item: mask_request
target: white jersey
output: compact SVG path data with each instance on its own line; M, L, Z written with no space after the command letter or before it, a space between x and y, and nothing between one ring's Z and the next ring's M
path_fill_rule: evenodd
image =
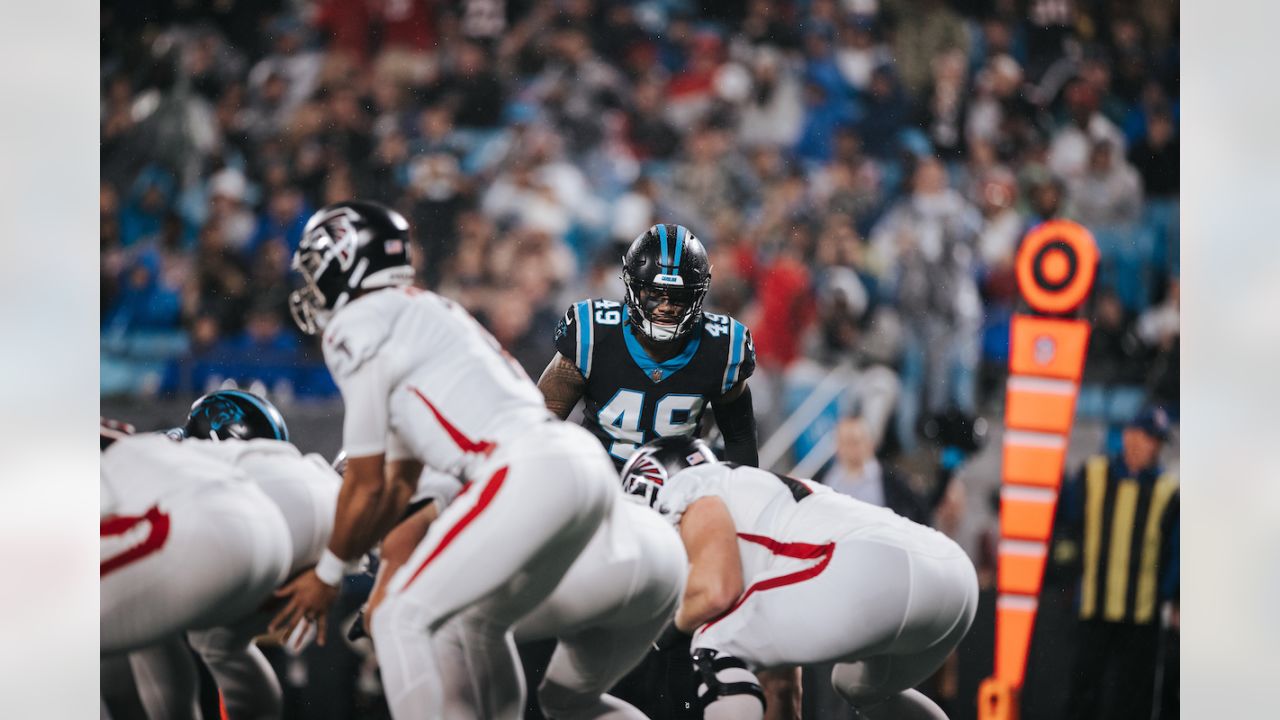
M364 295L339 310L329 322L323 337L324 358L346 404L343 447L352 458L386 453L388 461L412 457L443 473L468 477L477 462L533 425L549 418L542 394L519 366L503 354L496 341L466 311L448 299L418 288L391 288Z
M183 443L202 455L222 460L243 471L280 510L289 528L293 557L290 575L315 564L326 547L332 531L341 479L324 458L317 454L304 455L292 444L274 440L257 439L244 442L217 442L188 440Z
M255 610L289 574L293 544L284 514L245 470L212 448L239 444L191 440L179 443L157 434L120 439L101 458L102 516L100 522L100 641L102 653L126 652L143 647L182 631L207 628L236 621Z
M744 577L750 578L790 562L788 555L778 553L778 545L800 543L818 545L848 538L878 539L897 545L914 546L920 533L935 533L890 511L835 492L818 483L781 476L757 468L716 463L696 466L682 470L660 487L654 505L655 509L676 526L688 506L702 497L717 496L725 502L738 533Z
M230 483L249 483L247 475L217 458L197 455L184 445L159 434L131 436L116 442L102 454L100 465L100 517L133 515L141 513L156 505L166 505L199 492L208 486Z

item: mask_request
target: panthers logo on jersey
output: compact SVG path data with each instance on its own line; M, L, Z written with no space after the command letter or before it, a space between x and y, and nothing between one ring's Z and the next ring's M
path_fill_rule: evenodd
M727 315L703 312L693 331L688 334L681 353L661 362L652 359L636 337L633 324L627 321L629 309L618 301L596 299L580 301L569 308L555 331L556 350L575 364L586 380L584 426L596 435L619 465L639 446L658 437L697 434L706 407L754 372L755 353L748 327Z

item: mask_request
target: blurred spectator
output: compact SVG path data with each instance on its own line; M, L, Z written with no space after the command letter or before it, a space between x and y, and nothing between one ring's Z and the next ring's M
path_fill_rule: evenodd
M1074 26L1076 18L1076 0L1029 0L1024 4L1028 55L1027 60L1029 74L1033 80L1039 80L1051 67L1068 53L1070 45L1074 40Z
M641 159L666 159L672 157L680 147L681 135L669 121L664 118L666 83L662 78L650 76L639 81L635 87L627 113L628 135L634 154Z
M891 66L880 66L873 71L870 83L868 96L864 102L865 109L859 127L867 152L877 158L887 158L896 154L898 133L906 122L909 109L907 101Z
M1144 137L1130 148L1128 158L1141 176L1143 186L1148 196L1160 200L1176 199L1179 188L1179 142L1176 136L1172 118L1167 110L1158 110L1149 116Z
M498 125L502 115L503 91L498 77L490 66L488 56L479 44L471 42L461 42L456 49L453 78L445 86L444 93L453 107L457 124L465 128L491 128ZM402 3L387 3L388 7ZM410 3L421 8L420 3Z
M120 244L127 247L141 241L155 238L160 229L164 217L170 205L174 191L174 181L168 173L153 166L142 171L133 183L128 197L120 213L119 222L119 234Z
M834 138L839 128L852 123L854 119L852 109L846 99L838 95L834 95L832 90L820 83L810 81L804 88L805 104L805 117L800 136L793 150L799 159L816 163L828 162L832 155Z
M808 245L809 229L803 225L794 225L775 259L761 270L762 279L757 289L760 305L760 318L752 327L760 365L764 369L771 371L782 371L799 356L801 338L814 317L814 300L810 275L803 258Z
M795 48L798 44L798 39L795 33L794 18L788 17L792 7L767 0L750 0L746 15L740 26L741 37L748 43L754 45L768 44L784 48Z
M1139 220L1142 208L1142 188L1140 178L1135 170L1121 156L1118 160L1113 147L1108 141L1098 141L1091 148L1087 168L1084 173L1068 180L1068 202L1072 218L1089 228L1130 228Z
M934 57L931 79L922 96L922 101L917 111L916 125L923 128L937 155L944 160L956 160L964 154L966 134L964 124L966 119L969 90L967 85L965 55L957 49Z
M1137 334L1146 344L1154 349L1155 356L1147 376L1147 385L1152 401L1159 403L1176 416L1179 402L1180 358L1180 282L1176 277L1169 281L1165 297L1161 303L1149 309L1140 316L1137 323Z
M1117 127L1098 110L1100 99L1096 89L1082 80L1078 80L1067 86L1064 95L1068 116L1067 122L1054 134L1050 142L1048 162L1049 168L1059 177L1069 180L1083 176L1089 166L1091 150L1098 142L1107 142L1110 150L1123 158L1124 152L1123 137Z
M921 158L912 177L912 194L895 204L873 230L871 241L873 265L903 319L906 343L902 372L903 389L898 412L898 440L907 451L914 448L917 419L923 406L931 416L952 408L969 415L976 411L975 380L978 357L978 332L982 318L982 305L977 291L974 244L980 224L979 212L946 184L946 170L936 159Z
M266 204L265 212L260 216L253 238L246 249L248 254L257 253L266 242L280 242L289 256L296 249L301 239L303 229L311 213L300 191L293 187L282 187L271 193Z
M1120 298L1112 289L1102 289L1098 294L1095 304L1093 323L1076 409L1081 417L1100 419L1107 423L1106 447L1113 450L1119 448L1121 427L1140 409L1147 396L1144 386L1151 354L1150 348L1136 331L1134 316L1123 306Z
M865 92L870 84L872 73L876 68L893 61L889 49L877 38L875 25L872 17L855 15L840 25L836 55L836 62L842 77L847 84L860 93Z
M706 224L720 210L743 207L755 200L756 190L754 177L744 157L733 149L728 132L723 128L708 123L692 131L688 137L682 160L675 169L672 187L688 214L702 221L690 223L693 227Z
M599 123L603 108L619 106L623 83L621 75L596 55L584 28L567 23L556 30L552 39L553 55L547 66L534 80L530 90L531 95L544 104L557 126L571 142L570 149L572 153L585 152L602 139L603 133Z
M893 465L881 462L876 456L873 440L864 420L858 416L847 416L840 419L835 430L835 462L814 479L834 490L879 507L885 507L914 522L929 525L931 512L926 498L914 490L905 474Z
M246 205L247 181L242 173L237 170L228 168L220 171L211 177L208 185L209 203L207 221L218 226L223 244L234 250L247 253L251 250L250 243L258 226L253 214Z
M799 138L804 117L804 103L800 84L793 73L785 66L786 58L772 46L762 46L756 50L752 60L751 93L743 108L738 131L738 139L747 146L759 145L790 146Z
M159 254L152 250L146 250L136 256L133 262L125 268L123 275L118 281L119 291L112 306L107 310L103 328L105 334L121 336L130 333L173 330L177 328L180 311L180 300L177 288L172 287L162 280Z
M268 303L254 303L250 308L245 319L244 330L238 335L220 344L220 351L248 359L265 359L267 355L273 363L280 363L285 355L293 354L300 348L297 334L283 323L278 304Z
M949 51L958 50L963 56L968 54L969 40L962 19L942 0L898 0L893 3L896 24L894 28L893 56L904 85L914 94L920 94L930 80L931 68L935 58Z
M272 51L254 65L248 76L250 88L256 90L262 88L275 77L280 82L282 108L291 109L306 101L317 86L323 60L322 55L305 47L305 25L288 16L280 16L271 22L267 36L273 40ZM335 19L333 26L343 30L345 38L350 37L344 47L360 55L357 41L363 34L358 17L347 17L346 14L362 14L362 4L331 0L323 5L320 23L324 26L325 12L341 12L345 16L340 20Z

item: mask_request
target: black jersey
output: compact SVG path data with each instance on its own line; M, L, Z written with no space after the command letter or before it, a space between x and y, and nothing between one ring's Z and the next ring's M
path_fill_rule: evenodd
M653 361L634 334L622 302L598 299L581 301L570 307L556 329L555 344L559 353L574 363L586 380L584 426L597 436L619 466L641 445L660 436L696 434L706 407L755 370L755 352L748 328L728 315L705 313L685 340L684 351L661 363Z

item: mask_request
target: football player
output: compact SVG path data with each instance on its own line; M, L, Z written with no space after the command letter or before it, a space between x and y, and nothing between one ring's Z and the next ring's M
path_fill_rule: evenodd
M281 594L287 601L272 626L290 628L309 618L317 624L320 638L341 577L400 520L425 465L466 481L466 488L442 511L407 561L392 578L370 624L388 703L396 719L444 717L444 683L432 643L457 629L467 665L481 681L465 710L451 709L450 717L511 718L519 715L524 692L509 628L550 594L621 495L608 479L615 474L607 456L584 429L554 419L534 384L477 322L454 302L413 286L414 272L409 260L409 226L401 215L374 202L350 201L324 207L308 221L292 264L304 283L289 299L295 320L305 333L321 333L324 358L345 402L343 445L348 457L329 547L315 569L290 583Z
M734 318L701 310L711 282L711 267L704 246L685 226L659 223L636 238L623 257L622 277L626 291L623 300L587 299L571 306L555 330L556 353L537 382L551 411L566 419L580 399L584 401L584 425L604 446L619 468L639 446L657 437L698 435L703 414L709 403L724 440L726 459L746 465L757 465L758 453L755 419L747 380L755 369L755 353L749 329ZM669 678L685 679L687 659L681 649L661 646L615 692L659 720L693 717L693 686L667 685ZM794 693L798 677L765 679L767 686L781 697Z
M687 228L673 224L654 225L634 241L623 257L624 300L586 299L570 307L554 332L557 352L537 382L551 411L566 419L579 400L584 400L584 425L604 445L619 468L637 447L657 437L697 435L703 413L710 404L725 443L725 455L731 461L754 466L759 461L751 394L746 382L756 366L750 331L734 318L701 310L710 285L711 269L705 248Z
M649 510L634 503L617 502L552 594L518 623L513 634L519 642L547 640L557 643L537 696L544 716L558 720L645 720L646 716L631 705L606 693L626 672L636 665L670 621L682 591L687 566L683 544L670 526ZM387 578L400 568L429 529L445 499L437 497L434 503L423 508L392 530L382 542L378 578L367 609L370 613L377 609ZM466 638L452 622L435 645L446 696L446 717L454 717L455 699L471 692L476 681L468 675L460 644Z
M661 438L635 451L623 471L624 490L675 524L689 553L690 572L675 620L675 630L691 635L691 655L699 677L699 703L707 720L758 720L764 716L764 697L752 671L813 663L836 662L832 684L864 717L945 720L946 714L913 687L931 675L966 634L977 607L977 580L973 565L961 548L943 534L819 485L753 468L718 462L706 444L694 438Z
M276 408L260 397L239 391L217 391L196 401L181 432L183 443L155 434L118 439L103 455L101 486L104 504L102 523L101 650L109 663L126 653L144 705L152 717L184 716L196 705L196 672L182 638L183 633L207 665L220 690L225 708L235 717L273 717L282 712L282 694L273 670L251 640L264 632L271 617L260 609L280 582L317 562L329 536L340 479L319 455L303 455L287 441L288 429Z

